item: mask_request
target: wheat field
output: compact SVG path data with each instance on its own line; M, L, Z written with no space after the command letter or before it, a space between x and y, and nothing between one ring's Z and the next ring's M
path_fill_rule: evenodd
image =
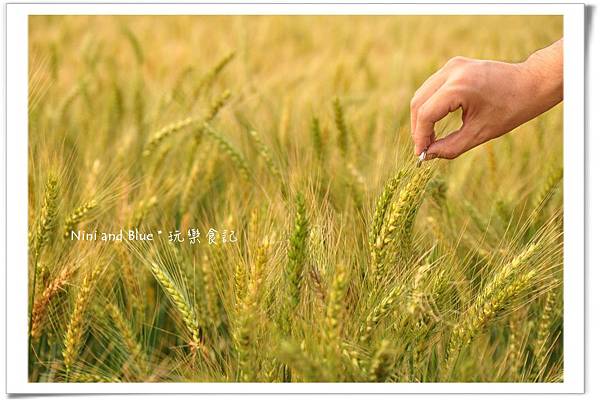
M420 84L454 55L519 62L562 36L562 17L548 16L31 16L29 22L29 381L38 382L559 382L563 380L562 311L562 106L452 161L433 161L416 168L410 136L409 101ZM436 127L441 136L460 125L460 114L455 113Z

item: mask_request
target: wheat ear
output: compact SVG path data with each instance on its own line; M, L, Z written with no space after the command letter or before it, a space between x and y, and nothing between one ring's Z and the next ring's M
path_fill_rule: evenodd
M325 321L325 335L332 350L334 355L338 354L341 348L341 329L342 331L341 321L344 305L344 299L346 294L347 282L348 277L347 276L346 267L340 264L336 268L332 283L331 282L329 293Z
M368 343L370 340L374 331L382 319L384 319L392 310L394 306L398 303L403 292L403 286L396 286L379 302L367 316L366 320L361 326L359 330L359 336L361 343Z
M45 191L41 211L34 238L33 250L34 260L37 262L44 246L50 239L50 234L55 222L57 213L58 179L54 174L49 174L45 187Z
M98 206L96 200L90 200L77 208L66 218L64 231L63 238L68 239L71 235L72 231L76 229L78 224L94 209Z
M385 382L389 376L392 370L393 366L393 355L390 349L390 341L383 339L377 351L372 359L371 364L369 371L369 381L374 382Z
M393 177L388 180L384 187L384 189L378 199L377 202L373 218L369 234L369 244L372 252L376 245L377 239L381 234L385 218L394 195L402 178L406 173L406 171L402 169L397 172Z
M391 258L398 252L390 247L391 242L397 243L401 255L408 257L412 251L412 230L417 213L423 199L423 194L427 183L433 174L430 166L417 171L410 181L404 186L398 195L398 199L389 206L390 210L381 228L379 235L377 235L371 251L371 272L376 282L379 282L384 275L385 262L387 258Z
M102 270L101 266L99 265L91 270L84 278L77 294L74 306L66 331L64 339L63 360L66 371L68 375L80 349L86 323L85 316L87 308L93 288Z
M530 220L532 224L537 225L545 207L551 199L554 193L558 191L563 175L563 171L562 167L558 167L551 170L546 179L543 186L536 196L533 203L533 211Z
M281 180L283 183L283 176L280 170L276 164L273 156L271 151L264 141L263 141L255 130L250 130L249 133L250 137L253 141L261 157L264 161L269 171L277 180Z
M323 163L326 157L325 152L325 148L323 134L320 125L319 118L312 116L310 128L312 144L316 155L318 160Z
M232 161L235 166L241 174L245 180L249 181L251 176L250 170L247 161L241 154L238 150L236 150L230 142L218 132L208 124L204 124L204 128L207 135L213 139L217 143L219 147Z
M145 157L149 157L160 145L162 143L169 137L178 132L190 126L199 120L189 117L163 127L154 134L152 136L149 142L146 144L142 154Z
M203 346L202 345L199 335L199 323L193 306L186 298L173 281L156 263L152 262L151 265L151 271L167 295L170 300L182 316L185 325L191 337L190 348L193 353Z
M125 320L125 318L120 310L116 305L109 303L106 307L107 312L118 331L125 346L126 347L131 359L142 365L140 367L145 371L147 367L146 365L145 358L141 344L138 341L131 327L130 323Z
M217 305L218 298L215 283L216 280L215 273L212 268L207 254L204 254L202 260L201 267L202 277L202 281L204 292L204 300L206 304L206 310L208 319L217 327L219 318L218 314Z
M235 57L235 52L233 51L226 55L215 64L213 68L209 71L201 81L200 84L196 90L194 95L195 97L199 94L197 92L203 87L208 88L214 84L217 78L226 67Z
M293 311L296 308L300 301L302 282L304 275L304 268L306 261L308 249L307 244L309 229L309 224L307 216L305 201L303 195L299 193L296 199L296 211L293 231L289 241L288 255L288 259L286 267L286 275L289 288L290 306Z
M37 338L41 335L43 327L47 314L47 309L55 295L60 291L65 288L68 280L73 272L73 269L69 267L65 267L61 271L59 275L53 280L49 284L43 291L39 297L36 297L32 310L30 322L31 331L31 335L33 338Z
M253 355L252 351L255 346L256 336L256 322L259 317L260 311L259 305L264 273L267 261L268 244L262 244L258 249L245 296L240 306L239 319L237 325L237 329L234 336L238 353L238 362L239 378L243 381L254 381L256 377L256 371L252 367L252 361Z
M469 345L475 336L490 320L496 316L498 312L509 305L512 298L521 294L531 283L535 276L536 272L532 270L512 278L509 283L495 292L486 300L479 300L468 309L459 322L452 331L448 347L446 361L446 375L449 374L462 348Z
M553 290L547 294L541 317L540 317L536 340L535 339L534 354L536 363L536 367L539 373L544 370L544 364L547 360L551 349L552 341L550 329L551 329L552 318L557 301L557 291ZM553 285L557 284L556 279Z
M348 152L348 139L349 135L347 126L345 120L344 111L339 98L334 98L333 104L335 124L338 132L337 143L339 149L343 158L346 159Z

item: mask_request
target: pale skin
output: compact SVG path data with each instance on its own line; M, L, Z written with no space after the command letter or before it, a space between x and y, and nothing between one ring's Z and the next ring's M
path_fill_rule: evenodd
M499 137L550 109L563 100L563 40L561 39L549 46L533 53L524 62L512 63L456 57L452 58L438 71L426 80L416 92L411 101L411 129L415 155L419 155L426 150L426 160L437 158L453 159L486 142ZM462 109L462 126L457 130L442 138L436 138L435 123L459 108Z

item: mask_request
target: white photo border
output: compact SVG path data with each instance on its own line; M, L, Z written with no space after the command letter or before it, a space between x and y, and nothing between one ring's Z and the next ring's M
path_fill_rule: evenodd
M584 108L584 4L568 3L465 3L455 4L447 3L421 4L315 3L231 3L227 4L153 3L142 4L108 3L6 3L6 172L7 178L6 195L6 342L6 389L9 394L64 393L584 393ZM27 322L28 219L27 210L28 154L28 15L195 15L529 15L562 15L564 34L564 125L563 133L564 157L564 382L560 383L28 383Z

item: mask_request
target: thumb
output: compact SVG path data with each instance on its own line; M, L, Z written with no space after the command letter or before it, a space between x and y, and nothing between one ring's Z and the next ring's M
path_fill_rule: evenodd
M469 127L463 125L460 129L432 143L427 150L427 160L436 158L449 159L453 159L459 156L473 147L469 146L471 137L469 133Z

